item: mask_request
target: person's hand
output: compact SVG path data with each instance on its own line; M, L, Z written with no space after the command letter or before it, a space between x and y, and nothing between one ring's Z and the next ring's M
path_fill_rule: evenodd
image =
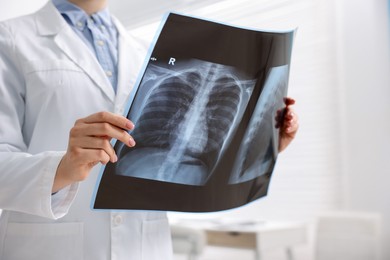
M107 112L99 112L76 121L74 127L70 130L68 148L57 169L52 191L53 193L73 183L85 180L88 176L91 169L100 162L105 165L109 162L116 162L118 158L110 142L113 137L131 147L136 143L127 131L134 129L134 124L129 120L122 116Z
M281 152L290 144L295 137L299 127L297 115L291 107L291 105L295 104L295 100L288 97L283 99L286 106L282 109L277 111L276 118L275 116L276 123L275 127L279 129L279 144L278 151Z

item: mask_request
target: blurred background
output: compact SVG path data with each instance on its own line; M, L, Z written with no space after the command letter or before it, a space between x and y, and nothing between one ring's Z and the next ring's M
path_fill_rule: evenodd
M257 220L267 223L280 222L299 222L305 225L305 239L291 247L277 247L261 252L261 259L333 260L337 259L390 260L390 197L390 46L389 35L390 31L389 0L195 0L178 0L162 1L152 0L134 1L110 0L110 11L121 20L131 33L147 42L151 41L163 15L170 10L226 23L255 29L282 30L299 28L294 42L289 85L289 95L297 100L295 109L300 119L300 130L293 144L280 155L273 175L268 196L241 208L223 212L202 214L168 213L174 224L183 219L190 219L197 231L204 231L197 222L202 223L204 219ZM260 258L253 250L210 245L202 232L198 241L203 241L194 249L185 250L185 244L177 244L175 259L238 259L242 260ZM44 5L47 0L13 1L1 0L0 21L32 12ZM180 231L179 239L192 234Z

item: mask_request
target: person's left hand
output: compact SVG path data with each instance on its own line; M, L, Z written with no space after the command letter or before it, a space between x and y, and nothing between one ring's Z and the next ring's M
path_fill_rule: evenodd
M299 127L297 115L291 107L291 105L295 104L295 100L291 98L287 97L283 99L286 106L282 109L278 110L275 117L276 123L275 127L279 129L279 144L278 151L279 153L286 149L287 147L292 141L295 137Z

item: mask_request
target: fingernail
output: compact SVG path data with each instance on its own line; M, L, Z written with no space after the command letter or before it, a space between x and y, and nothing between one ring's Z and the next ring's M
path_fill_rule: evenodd
M134 145L136 144L133 138L130 138L128 144L129 142L130 147L136 146Z
M118 160L118 158L116 154L114 154L113 163L117 162Z
M126 128L130 129L130 130L134 128L134 124L130 121L129 120L126 124Z

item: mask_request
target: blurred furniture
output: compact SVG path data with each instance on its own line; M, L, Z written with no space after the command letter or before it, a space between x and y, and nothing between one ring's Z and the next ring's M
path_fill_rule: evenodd
M172 244L174 253L180 254L184 254L188 255L188 260L196 260L202 253L205 245L206 239L205 233L203 230L195 228L175 225L171 225Z
M307 242L307 230L306 225L302 223L284 222L268 222L249 220L251 221L223 221L219 219L209 220L200 219L194 220L183 220L172 222L173 230L180 228L188 228L201 230L204 234L207 245L233 248L237 248L254 250L256 260L262 259L262 255L265 250L282 249L285 251L286 259L290 260L294 259L292 248L293 246ZM175 244L175 230L173 233L173 244Z
M347 212L335 212L325 214L318 217L316 232L316 260L376 260L380 259L381 229L381 218L379 214L371 213Z

